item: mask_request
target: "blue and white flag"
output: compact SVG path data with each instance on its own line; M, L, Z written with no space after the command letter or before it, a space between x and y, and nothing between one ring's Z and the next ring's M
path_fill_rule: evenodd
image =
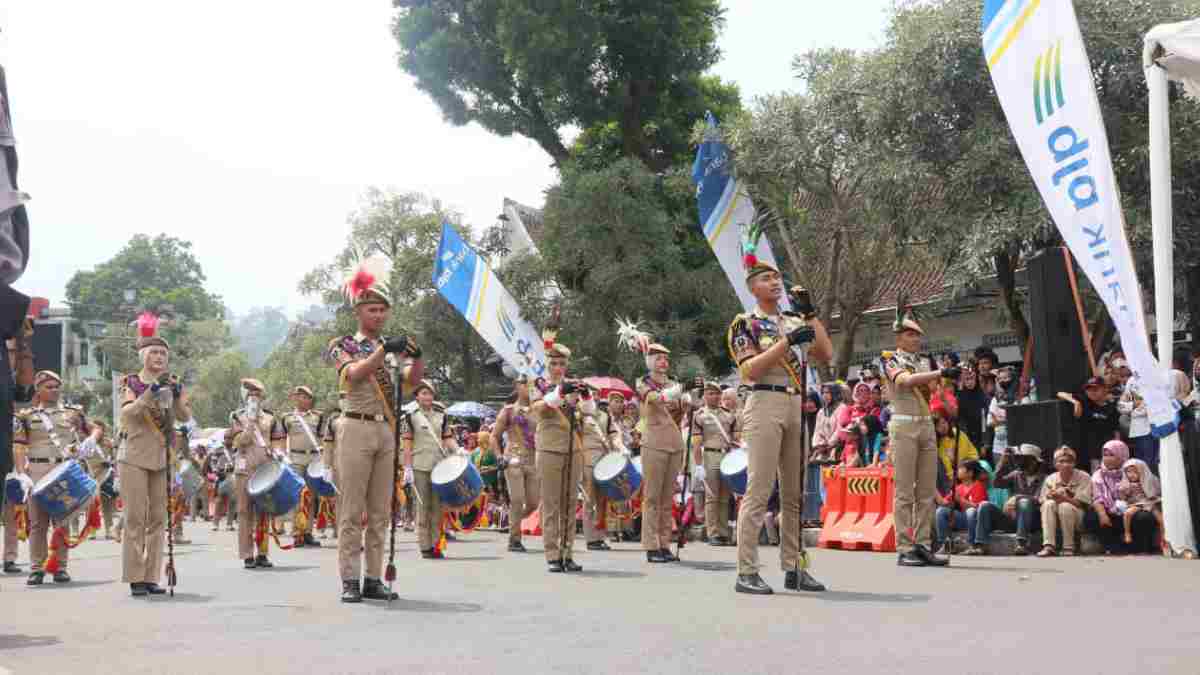
M1105 129L1089 61L1071 0L985 0L982 24L983 48L995 87L1012 132L1046 206L1073 255L1102 298L1120 336L1122 348L1140 384L1156 436L1173 432L1176 417L1166 368L1156 361L1150 346L1140 288L1128 242Z
M706 114L707 128L705 139L698 149L692 172L692 179L696 186L701 225L705 236L732 285L744 309L749 312L756 304L745 282L744 253L743 237L756 244L755 253L757 259L779 268L767 238L750 234L755 224L756 211L750 198L744 187L729 171L728 148L720 138L716 118L710 113Z
M534 378L546 376L546 359L543 343L538 330L521 316L517 303L488 266L449 223L444 222L433 275L433 282L438 291L464 318L489 345L513 368L520 373Z

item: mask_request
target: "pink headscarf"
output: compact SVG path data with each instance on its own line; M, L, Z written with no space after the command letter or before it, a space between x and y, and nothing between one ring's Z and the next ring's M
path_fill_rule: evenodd
M1119 497L1119 486L1123 478L1123 468L1107 469L1102 462L1100 468L1092 475L1093 491L1093 500L1101 503L1109 514L1116 513L1116 502ZM1122 467L1129 459L1129 448L1124 442L1115 439L1106 442L1101 454L1113 456L1120 460Z

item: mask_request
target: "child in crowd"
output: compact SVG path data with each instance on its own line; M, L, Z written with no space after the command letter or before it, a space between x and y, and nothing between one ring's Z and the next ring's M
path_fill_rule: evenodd
M1126 461L1123 465L1124 477L1118 487L1119 500L1116 505L1118 510L1122 512L1124 523L1124 540L1126 544L1132 544L1132 521L1135 514L1142 510L1149 511L1155 515L1160 532L1165 531L1161 503L1161 492L1158 479L1154 476L1149 467L1143 460L1134 458Z
M935 514L936 532L939 542L948 546L953 530L966 528L967 532L969 548L965 553L969 555L980 555L984 553L983 545L987 540L977 536L977 522L981 505L988 504L987 487L988 474L976 460L962 462L957 470L959 484L954 488L953 493L945 496L937 495L935 499L939 505Z

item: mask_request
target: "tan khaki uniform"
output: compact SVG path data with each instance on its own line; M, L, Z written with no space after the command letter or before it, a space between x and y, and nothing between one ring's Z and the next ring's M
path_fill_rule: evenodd
M244 418L245 410L241 408L230 416L240 421L239 425L254 423L259 429L258 436L249 425L241 429L232 425L227 433L232 435L232 445L239 451L234 460L235 491L238 505L238 556L242 560L267 554L269 538L265 537L256 550L255 534L260 516L249 493L249 483L257 468L272 459L271 447L279 447L285 439L282 428L277 422L274 414L265 409L261 409L256 420L251 421ZM259 442L259 435L262 441L265 445Z
M578 486L583 467L583 442L577 427L572 440L571 426L566 415L569 408L565 402L558 408L552 407L542 401L544 395L538 386L531 387L531 399L534 404L534 416L536 420L535 444L537 449L537 465L541 480L541 498L543 538L545 557L548 562L572 558L575 529L575 514L578 503ZM558 384L550 383L546 391L551 391Z
M341 422L341 410L335 410L326 418L322 437L323 449L322 462L329 468L331 479L335 486L341 489L337 468L337 429ZM338 537L338 527L337 522L340 512L340 492L332 497L334 506L334 517L331 525L334 537Z
M609 529L606 516L609 506L609 501L606 495L597 488L594 478L595 465L612 448L611 428L607 412L598 409L590 414L581 414L580 418L583 431L584 458L585 462L582 474L582 480L584 499L583 522L583 530L585 541L591 543L604 540L606 533ZM598 525L601 521L605 521L605 530L600 530Z
M102 480L109 469L116 467L116 449L111 440L106 435L97 444L98 452L87 459L88 466L90 475L98 482ZM102 518L105 535L109 537L114 514L116 499L105 496L98 492L98 496L101 500L101 508Z
M732 495L727 485L721 480L720 463L731 446L735 431L735 419L733 414L721 408L710 408L706 406L694 413L691 432L694 444L698 443L702 450L702 461L705 477L705 528L709 537L722 536L731 540L732 534L728 519Z
M175 400L172 412L173 419L164 419L156 396L148 386L140 395L131 383L137 376L130 376L122 390L124 404L120 413L120 427L124 436L117 455L124 513L122 543L123 583L158 583L161 575L168 502L168 479L167 434L174 435L174 422L183 422L191 416L180 400Z
M780 487L781 569L791 572L799 567L801 475L806 459L802 439L802 417L803 392L799 391L787 369L780 363L774 366L757 382L752 381L742 372L744 385L776 387L784 391L754 390L750 392L742 414L742 441L748 452L748 486L737 519L738 575L750 575L759 573L758 541L769 499L777 479ZM729 328L728 340L731 353L739 368L750 359L767 350L791 331L804 325L802 319L793 315L768 317L757 306L751 313L738 315Z
M444 509L437 495L433 490L431 475L433 469L440 460L452 453L444 447L447 441L452 441L453 436L446 423L445 409L440 403L434 403L430 410L416 409L406 415L404 440L412 445L413 486L417 496L417 529L420 551L431 551L441 536L441 525Z
M286 437L289 460L293 467L302 478L306 479L308 466L321 455L322 449L312 443L315 438L319 443L324 429L325 419L321 411L313 409L301 414L297 409L281 415L280 422L283 432ZM308 532L300 532L300 518L305 504L299 504L295 510L293 522L294 533L302 534L311 533L318 513L319 501L317 494L311 493L308 508ZM311 436L305 432L301 418L307 426Z
M20 446L29 462L27 474L35 484L73 454L77 438L83 438L88 432L88 426L81 409L62 405L52 408L35 407L20 411L15 415L14 424L16 428L13 439L14 446ZM28 505L31 571L40 571L48 556L49 535L52 524L48 513L42 510L31 496ZM69 550L64 547L60 553L62 569L67 570ZM47 428L45 418L50 419L51 429Z
M509 543L518 543L522 541L521 522L537 509L540 501L540 484L537 470L535 444L533 440L534 424L531 408L518 402L504 407L498 416L495 428L499 429L505 434L506 444L503 456L511 460L504 473L509 494ZM530 434L526 436L527 428Z
M340 392L345 395L344 412L337 426L337 472L341 494L337 511L339 526L339 571L343 580L358 580L363 572L365 547L365 577L380 580L383 570L383 559L395 485L396 420L393 419L391 365L402 366L391 354L386 359L387 366L357 383L349 381L347 365L365 359L374 351L383 348L384 339L372 340L359 333L334 340L329 354L338 371ZM407 399L415 388L404 382L402 394ZM362 513L368 514L365 534L362 525Z
M894 511L898 552L906 553L918 544L932 549L932 528L934 515L938 459L936 434L929 406L929 391L926 387L915 388L903 386L903 375L931 371L931 365L927 360L901 351L883 353L884 382L894 411L889 423L888 433L891 457L895 468Z
M669 549L671 544L672 526L672 504L676 479L682 468L684 457L684 442L681 432L682 405L678 402L668 402L662 392L676 384L672 381L656 382L648 375L638 381L637 389L641 405L641 415L644 426L641 455L643 471L642 540L643 550L650 551Z

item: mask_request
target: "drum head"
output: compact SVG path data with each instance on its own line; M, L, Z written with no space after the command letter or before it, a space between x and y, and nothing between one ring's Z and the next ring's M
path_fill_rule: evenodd
M743 450L738 449L729 452L721 461L720 466L720 470L723 475L731 476L740 473L748 468L748 454Z
M64 474L71 469L74 460L61 463L36 482L34 486L33 493L38 494L47 486L61 479Z
M326 474L326 469L324 463L320 460L313 460L307 467L306 472L308 477L314 479L324 479Z
M603 482L611 480L621 473L627 465L628 461L626 457L619 453L609 453L601 458L596 464L594 470L594 476L595 480Z
M279 479L284 469L283 464L276 461L272 461L263 464L256 468L248 483L247 488L248 493L252 496L263 494L270 490Z
M642 459L640 455L631 460L639 475L644 475L642 464Z
M439 461L435 466L431 475L431 483L436 484L443 485L455 482L466 471L466 466L470 461L469 457L461 455L453 455Z

